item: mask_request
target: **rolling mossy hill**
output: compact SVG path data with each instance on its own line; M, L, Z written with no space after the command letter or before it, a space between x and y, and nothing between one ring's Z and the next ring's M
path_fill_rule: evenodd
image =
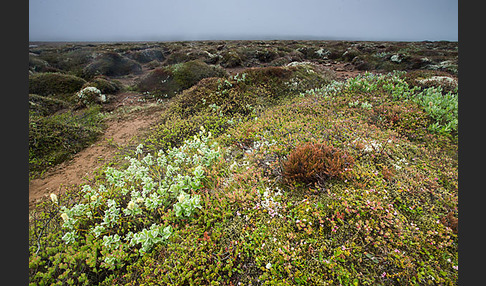
M81 87L87 82L82 78L76 76L60 73L36 73L29 76L29 93L34 94L45 96L52 96L69 94L73 94L81 89Z

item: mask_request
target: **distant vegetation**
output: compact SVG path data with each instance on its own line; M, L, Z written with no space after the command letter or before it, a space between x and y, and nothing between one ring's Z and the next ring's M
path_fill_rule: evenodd
M245 41L214 41L210 42L191 42L40 46L31 48L29 67L29 154L31 177L38 176L49 167L66 159L96 140L103 130L110 103L99 100L80 105L79 92L90 85L113 102L122 93L137 92L166 107L156 124L145 137L139 138L138 147L126 146L117 162L108 162L88 184L73 187L40 203L29 214L29 277L31 285L427 285L456 285L458 280L458 181L457 138L458 132L457 43L437 42ZM364 71L347 79L340 79L337 72ZM343 70L331 69L338 63Z

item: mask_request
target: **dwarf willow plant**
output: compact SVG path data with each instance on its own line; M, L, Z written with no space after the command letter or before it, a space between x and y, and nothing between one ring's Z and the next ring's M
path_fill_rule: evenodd
M137 146L136 157L127 156L125 159L129 161L129 165L124 171L109 167L105 172L107 185L100 185L96 188L86 185L81 190L84 201L69 208L60 206L63 227L66 231L62 238L67 245L89 237L102 241L103 266L109 269L123 265L130 252L137 249L142 256L149 251L156 245L166 243L174 231L171 225L166 225L161 217L172 208L177 218L191 218L198 209L202 208L199 195L189 194L202 188L205 177L204 170L222 157L216 142L212 141L211 134L202 128L200 133L191 140L186 140L181 147L169 149L166 153L161 149L156 155L148 154L143 156L142 145Z
M303 96L312 95L327 98L335 97L346 93L371 95L376 94L384 94L390 96L393 101L410 101L415 103L428 114L432 122L427 129L434 133L447 134L456 133L458 129L458 94L451 92L444 94L443 90L440 86L423 89L417 86L410 86L404 79L405 72L401 71L394 71L393 73L383 74L375 74L368 72L349 79L345 82L334 82L320 89L313 89L301 94ZM360 106L365 109L371 109L374 105L366 101L353 100L347 104L351 107L355 107Z

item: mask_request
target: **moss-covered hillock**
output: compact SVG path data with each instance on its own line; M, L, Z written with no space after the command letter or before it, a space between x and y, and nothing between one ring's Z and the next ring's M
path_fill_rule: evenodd
M44 60L40 58L39 57L38 55L33 53L29 53L29 71L34 72L46 72L52 69L47 61Z
M227 78L209 78L202 80L196 85L180 94L174 101L172 107L175 110L182 116L187 116L192 115L203 110L209 110L216 109L223 114L230 115L238 114L243 115L247 115L259 108L264 106L268 106L276 103L280 100L312 88L317 88L329 83L333 76L331 72L326 73L315 68L310 65L296 65L298 66L255 68L249 68L234 76Z
M133 51L127 54L126 56L140 63L148 63L155 60L161 62L165 60L165 57L163 53L160 49L142 49L144 50L137 51Z
M134 61L115 52L106 52L101 54L92 62L86 66L83 70L83 75L87 78L91 78L97 75L116 76L121 76L131 74L136 74L141 72L142 68L140 64Z
M136 89L142 92L149 92L160 96L171 97L177 93L182 91L198 83L202 79L212 77L225 77L228 75L225 70L217 66L209 65L199 59L187 62L173 65L167 67L163 67L155 69L137 82Z
M36 73L29 76L29 93L34 94L43 95L43 96L72 94L78 91L86 82L85 80L77 76L60 73Z
M232 68L242 66L243 62L242 57L235 51L230 51L222 53L221 66L228 68Z
M212 77L225 77L229 74L223 69L221 67L209 65L204 62L200 60L194 60L185 63L172 66L171 69L173 73L175 81L181 90L186 89L194 85L202 79Z
M150 92L155 94L166 95L172 95L178 90L171 84L173 80L173 75L171 71L165 67L161 67L153 70L146 75L140 78L136 84L135 88L139 91L144 92Z

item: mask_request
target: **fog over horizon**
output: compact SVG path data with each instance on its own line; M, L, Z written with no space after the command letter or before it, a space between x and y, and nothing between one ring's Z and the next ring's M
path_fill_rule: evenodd
M407 1L389 0L339 0L335 1L303 0L298 1L284 0L250 0L244 1L222 0L141 0L137 1L119 0L29 0L29 42L48 42L52 41L67 42L189 41L212 40L345 40L368 41L458 41L458 1L448 0Z

